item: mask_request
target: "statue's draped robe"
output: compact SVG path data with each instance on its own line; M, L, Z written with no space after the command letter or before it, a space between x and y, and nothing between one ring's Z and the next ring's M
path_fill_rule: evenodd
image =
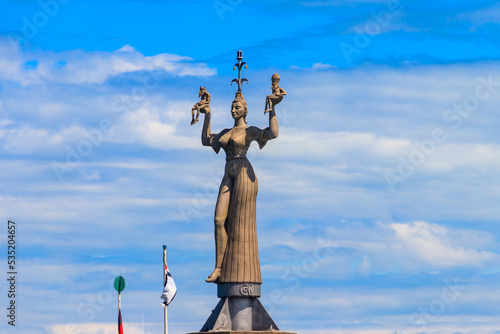
M251 165L246 156L245 145L249 146L252 141L257 141L261 150L267 142L264 138L264 134L269 128L262 130L256 127L249 127L245 129L245 134L237 137L231 136L231 129L226 129L214 136L211 144L217 154L222 147L226 153L226 159L225 174L221 184L225 184L229 177L232 184L228 214L225 223L225 228L227 232L227 245L223 261L219 283L262 283L258 250L258 244L256 220L256 201L258 190L258 181Z

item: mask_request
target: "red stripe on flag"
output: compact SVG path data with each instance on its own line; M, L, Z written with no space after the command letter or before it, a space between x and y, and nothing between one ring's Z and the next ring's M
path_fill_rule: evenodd
M121 310L119 310L118 319L118 334L122 334L124 333L123 330L123 325L122 321Z

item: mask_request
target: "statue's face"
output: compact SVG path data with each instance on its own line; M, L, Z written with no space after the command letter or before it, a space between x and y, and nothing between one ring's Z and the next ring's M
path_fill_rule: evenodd
M233 119L237 119L243 117L245 114L245 109L242 103L238 101L233 101L232 105L231 112Z

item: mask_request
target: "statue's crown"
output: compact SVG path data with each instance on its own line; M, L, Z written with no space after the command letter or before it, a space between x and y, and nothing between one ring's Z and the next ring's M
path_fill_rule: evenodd
M241 92L241 88L244 82L247 82L248 84L248 80L245 78L241 78L241 70L243 66L246 68L247 68L246 63L244 62L242 62L243 57L242 52L240 49L237 53L237 57L238 63L235 64L233 68L234 71L237 67L238 69L238 77L237 79L233 79L231 83L232 85L232 82L236 82L238 85L238 91L236 92Z

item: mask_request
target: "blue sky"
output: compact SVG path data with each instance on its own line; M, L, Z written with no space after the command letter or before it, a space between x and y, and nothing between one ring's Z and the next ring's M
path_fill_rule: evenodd
M248 154L260 181L257 215L263 283L263 303L281 329L306 333L401 333L498 333L500 277L500 175L500 116L500 6L493 1L253 1L237 0L169 2L163 1L24 0L0 2L0 134L2 247L6 247L6 221L13 218L18 226L18 323L14 330L1 322L1 331L46 334L78 333L116 333L116 296L111 284L119 274L128 280L121 302L126 334L140 333L143 314L146 334L161 332L162 244L168 244L170 268L180 290L169 308L171 334L199 330L217 302L215 287L204 282L214 263L213 210L225 158L200 145L201 123L189 127L191 106L198 101L198 86L205 85L212 96L212 129L217 132L232 125L229 109L235 91L233 66L237 49L242 49L249 68L242 73L251 83L243 88L250 110L248 124L265 128L264 103L275 71L288 95L277 108L281 134L261 151L253 145ZM6 303L7 282L2 279L2 303Z

